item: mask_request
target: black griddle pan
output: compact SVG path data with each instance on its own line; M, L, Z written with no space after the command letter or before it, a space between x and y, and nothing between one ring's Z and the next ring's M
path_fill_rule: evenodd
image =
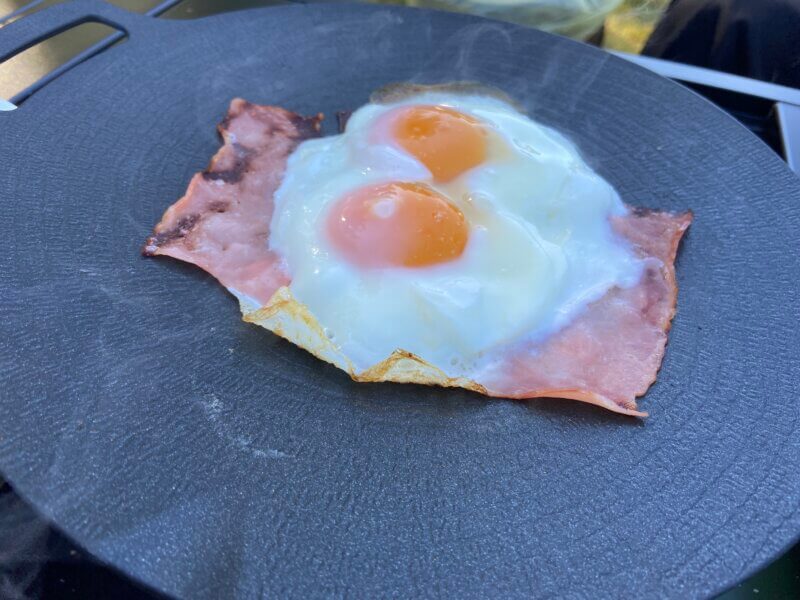
M376 597L699 597L720 592L775 558L800 534L800 406L798 402L800 182L768 148L726 114L682 87L591 47L526 28L460 15L382 6L312 5L260 9L193 21L165 21L136 16L97 1L78 1L49 8L0 30L0 58L48 34L91 19L127 31L129 40L75 67L0 119L0 471L41 513L94 555L168 594L187 598ZM343 373L257 327L241 322L236 302L209 275L176 261L145 259L138 252L152 226L219 146L215 128L235 95L309 114L324 111L333 132L335 111L356 109L378 86L397 81L432 83L467 79L498 87L519 100L531 116L565 133L628 203L663 209L693 209L696 217L678 258L679 306L659 380L641 401L647 420L623 417L572 401L494 401L469 392L393 384L355 384Z

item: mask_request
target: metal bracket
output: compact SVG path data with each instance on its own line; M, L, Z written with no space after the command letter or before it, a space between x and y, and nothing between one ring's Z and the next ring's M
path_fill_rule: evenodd
M800 91L792 88L708 69L655 58L618 52L612 52L616 55L665 77L681 82L705 86L765 100L775 103L775 107L785 160L790 168L796 173L800 174Z

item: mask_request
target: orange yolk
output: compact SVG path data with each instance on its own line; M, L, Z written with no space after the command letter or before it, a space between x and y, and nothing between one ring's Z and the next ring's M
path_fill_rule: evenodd
M447 182L485 161L487 152L487 133L477 120L455 110L439 106L413 106L401 111L394 124L393 135L400 146L426 166L437 182Z
M444 197L428 187L413 183L387 183L360 188L338 200L327 217L327 234L334 247L356 265L370 267L424 267L453 260L462 254L469 236L469 228L462 212Z

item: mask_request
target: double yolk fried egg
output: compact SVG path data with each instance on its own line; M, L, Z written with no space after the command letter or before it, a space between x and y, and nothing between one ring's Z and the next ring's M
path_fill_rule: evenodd
M259 322L358 377L398 354L413 357L418 367L432 369L445 378L473 380L486 362L513 344L546 340L613 287L633 287L641 278L643 266L626 241L615 234L609 220L628 211L612 187L583 161L573 144L553 130L529 119L504 100L490 95L432 90L382 103L369 103L352 114L342 135L306 140L291 154L281 184L275 193L269 243L290 283L278 291L266 308L238 293L248 320ZM425 381L405 373L385 379Z

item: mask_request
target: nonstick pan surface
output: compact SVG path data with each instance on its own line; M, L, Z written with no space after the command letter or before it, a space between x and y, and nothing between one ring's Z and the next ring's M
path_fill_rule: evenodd
M361 5L313 5L261 9L184 22L147 19L92 1L55 6L0 31L0 57L50 31L92 18L124 28L129 40L79 65L0 118L0 235L0 471L36 508L94 555L160 590L182 597L582 597L705 596L721 591L773 559L800 534L800 442L797 398L800 183L770 150L732 119L695 94L604 52L534 30L454 14ZM232 96L328 116L361 106L380 85L400 81L432 83L467 79L498 87L520 100L531 116L564 132L630 204L696 212L678 259L679 306L659 380L640 403L652 416L640 421L569 401L495 401L464 391L389 384L355 384L343 373L259 328L241 322L234 299L201 270L173 261L141 258L140 246L156 221L219 147L215 129Z

